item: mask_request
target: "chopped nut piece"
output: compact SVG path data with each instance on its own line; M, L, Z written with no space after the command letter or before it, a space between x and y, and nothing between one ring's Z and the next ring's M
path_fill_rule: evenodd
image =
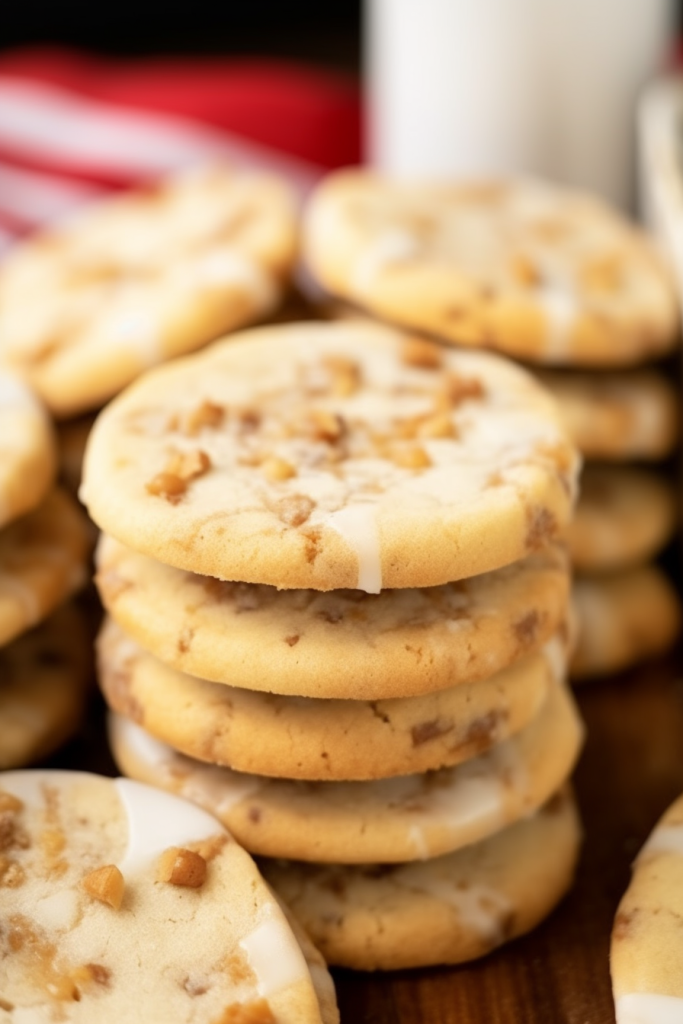
M13 812L17 812L23 809L24 804L19 798L5 791L0 790L0 812L10 811Z
M443 438L454 437L456 433L454 425L450 416L446 413L441 413L430 417L422 422L418 427L418 436L425 438Z
M441 366L443 361L443 353L437 344L418 337L409 337L403 342L401 350L402 361L407 365L427 369L435 369Z
M211 467L211 461L208 455L199 449L189 452L175 452L171 454L163 471L159 473L150 481L146 485L146 490L153 495L163 497L171 503L176 504L184 494L190 481L206 473Z
M315 505L315 501L306 495L300 494L288 495L279 500L276 507L277 514L280 520L288 526L297 527L307 521Z
M353 360L340 356L329 356L324 359L324 364L331 377L331 390L336 396L347 397L351 395L359 388L361 381L361 375L360 366Z
M9 888L18 888L25 880L25 873L22 867L16 862L4 856L0 856L0 885Z
M339 440L346 431L346 425L342 417L334 413L323 410L311 410L306 419L306 432L315 440L320 440L333 443Z
M428 454L421 446L415 445L407 448L395 450L393 458L395 463L402 468L413 469L421 469L429 467L432 464Z
M193 888L200 888L206 880L207 868L206 860L199 853L183 848L170 847L160 856L157 867L157 880L179 886Z
M520 253L513 257L511 264L511 271L518 283L527 286L534 286L539 284L541 280L541 276L539 270L529 257Z
M214 429L222 425L225 415L225 408L209 400L204 400L194 409L185 414L182 420L181 427L182 431L189 436L195 436L205 428Z
M443 404L453 406L458 404L468 399L484 397L484 389L481 381L475 378L462 377L456 373L452 372L447 375L444 389L442 393L443 400Z
M262 998L248 1003L234 1003L227 1007L221 1016L215 1020L212 1024L276 1024L276 1019L267 1000Z
M176 504L185 492L186 488L186 483L179 477L170 473L162 472L153 477L146 485L147 492L155 496L163 497L171 503Z
M83 878L82 885L86 892L95 899L108 905L116 910L120 908L124 892L124 878L119 868L114 865L105 865L90 872Z
M16 812L11 810L7 810L0 812L0 851L16 848L27 849L30 844L30 839L24 830L19 827L16 816Z
M283 459L278 457L268 457L262 462L261 467L262 471L268 480L274 482L286 480L296 476L296 470L290 463Z

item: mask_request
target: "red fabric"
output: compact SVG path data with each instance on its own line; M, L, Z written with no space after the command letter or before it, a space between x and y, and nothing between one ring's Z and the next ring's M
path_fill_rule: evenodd
M361 149L360 103L358 86L350 78L294 64L264 60L160 58L137 60L103 59L60 48L33 48L0 53L0 77L9 76L57 85L86 97L133 108L179 115L230 132L327 169L359 162Z

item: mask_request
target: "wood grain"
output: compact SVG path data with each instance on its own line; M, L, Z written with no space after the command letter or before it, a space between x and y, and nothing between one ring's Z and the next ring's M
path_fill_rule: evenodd
M587 835L575 887L554 914L532 934L509 945L484 960L464 967L366 975L345 971L334 971L343 1024L614 1024L608 965L609 939L615 909L628 882L631 861L661 813L683 789L683 682L680 677L681 650L666 659L605 682L584 685L577 693L588 731L586 746L576 774L576 786ZM116 774L104 740L101 703L94 699L92 713L78 738L49 763L54 766L78 768Z

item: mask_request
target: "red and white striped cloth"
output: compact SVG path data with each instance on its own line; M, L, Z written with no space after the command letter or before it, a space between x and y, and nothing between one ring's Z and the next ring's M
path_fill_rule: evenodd
M224 158L243 166L252 165L281 172L301 191L306 191L325 170L360 161L360 102L355 84L340 77L298 66L272 62L192 59L104 60L59 48L0 52L0 253L20 236L70 214L73 210L110 192L207 159Z

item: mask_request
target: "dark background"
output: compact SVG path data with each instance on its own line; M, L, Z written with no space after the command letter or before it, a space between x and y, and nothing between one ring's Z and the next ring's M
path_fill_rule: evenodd
M352 70L358 67L361 0L247 0L188 0L181 4L125 0L78 2L74 0L4 0L0 17L0 49L23 45L58 43L90 49L106 54L210 54L267 55L308 60L321 65L342 67Z

